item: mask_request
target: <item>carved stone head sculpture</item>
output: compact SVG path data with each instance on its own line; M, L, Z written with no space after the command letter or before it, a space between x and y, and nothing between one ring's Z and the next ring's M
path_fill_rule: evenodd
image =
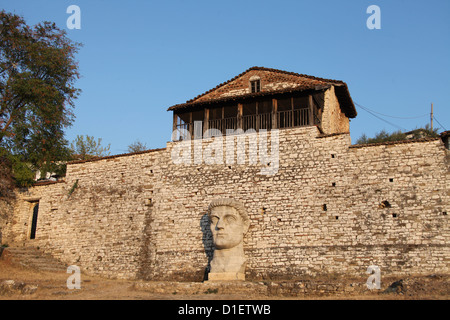
M246 261L243 248L243 238L249 227L249 219L245 210L242 204L232 199L219 199L212 201L208 209L208 213L215 249L208 278L210 280L245 280L245 271Z

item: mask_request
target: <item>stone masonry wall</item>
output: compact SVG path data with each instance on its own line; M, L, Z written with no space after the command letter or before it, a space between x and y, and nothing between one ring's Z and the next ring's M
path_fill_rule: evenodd
M13 182L11 178L11 169L9 163L0 154L0 245L4 244L3 239L3 234L6 229L7 225L12 217L14 209L15 201L15 194L13 186Z
M327 273L364 274L369 265L378 265L384 275L449 273L449 246L448 209L450 193L448 189L449 165L447 152L439 138L416 142L361 146L351 146L349 133L321 136L316 127L279 130L279 167L276 175L262 175L261 168L273 164L259 161L255 164L220 163L208 164L198 156L212 149L215 139L203 139L201 147L191 145L197 160L188 165L174 163L171 156L182 142L169 142L166 149L69 164L65 182L35 187L18 194L20 205L16 206L15 220L8 232L9 239L26 239L31 203L39 199L39 214L36 240L27 240L40 246L65 262L80 266L84 271L114 278L137 278L155 280L202 281L212 255L212 240L206 215L207 206L215 198L233 198L244 203L252 223L245 237L244 249L248 259L246 279L290 279L301 276Z
M156 166L160 166L164 159L159 151L130 156L113 158L92 162L68 165L66 182L34 187L18 193L20 205L16 206L14 222L8 235L10 243L25 240L29 232L32 211L30 205L39 199L39 208L36 239L27 241L40 247L66 263L78 265L86 272L117 278L133 278L138 273L142 248L144 228L151 208L147 202L153 195L153 184L159 178L150 171Z
M346 116L342 111L335 93L335 87L333 86L325 92L324 100L325 98L324 108L323 112L321 125L322 129L325 134L329 134L346 132L350 132L350 124L349 120Z
M12 216L12 214L14 210L14 200L6 199L0 199L0 245L4 244L3 235L3 234L7 227L8 223Z

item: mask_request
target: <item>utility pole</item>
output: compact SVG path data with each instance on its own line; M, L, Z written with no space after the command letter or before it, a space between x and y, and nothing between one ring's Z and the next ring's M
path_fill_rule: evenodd
M433 117L434 119L433 112L433 103L431 103L431 112L430 116L431 124L431 131L433 131Z

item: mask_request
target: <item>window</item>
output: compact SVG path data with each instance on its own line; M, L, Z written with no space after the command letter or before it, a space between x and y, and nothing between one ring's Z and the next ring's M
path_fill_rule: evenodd
M258 101L258 114L272 113L272 101L271 99L269 100L262 100Z
M292 99L290 98L284 98L282 99L278 99L277 106L278 104L278 112L287 111L292 111Z
M256 93L261 91L260 88L260 80L258 79L256 80L254 80L250 81L251 87L251 93Z
M228 105L224 105L224 118L232 118L237 117L238 113L238 105L236 104L232 104Z
M257 115L256 114L256 102L252 101L252 102L243 103L243 116Z
M222 107L218 107L214 108L211 108L209 112L209 120L221 120L223 117L222 111Z

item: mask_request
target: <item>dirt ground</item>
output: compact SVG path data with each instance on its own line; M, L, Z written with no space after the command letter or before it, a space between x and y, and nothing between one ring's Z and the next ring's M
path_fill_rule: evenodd
M32 289L27 292L19 291L6 291L0 287L0 300L292 300L296 299L309 300L325 299L330 300L426 300L448 300L450 296L449 285L449 276L431 276L420 279L416 278L408 288L407 292L382 294L379 292L360 295L356 294L346 295L312 295L297 297L276 295L222 294L215 292L208 292L190 295L176 294L174 292L156 293L138 290L134 287L135 281L105 279L81 274L81 289L68 289L66 284L69 274L63 272L53 273L32 270L18 265L6 260L0 260L0 285L7 280L14 280L16 284L20 283Z

